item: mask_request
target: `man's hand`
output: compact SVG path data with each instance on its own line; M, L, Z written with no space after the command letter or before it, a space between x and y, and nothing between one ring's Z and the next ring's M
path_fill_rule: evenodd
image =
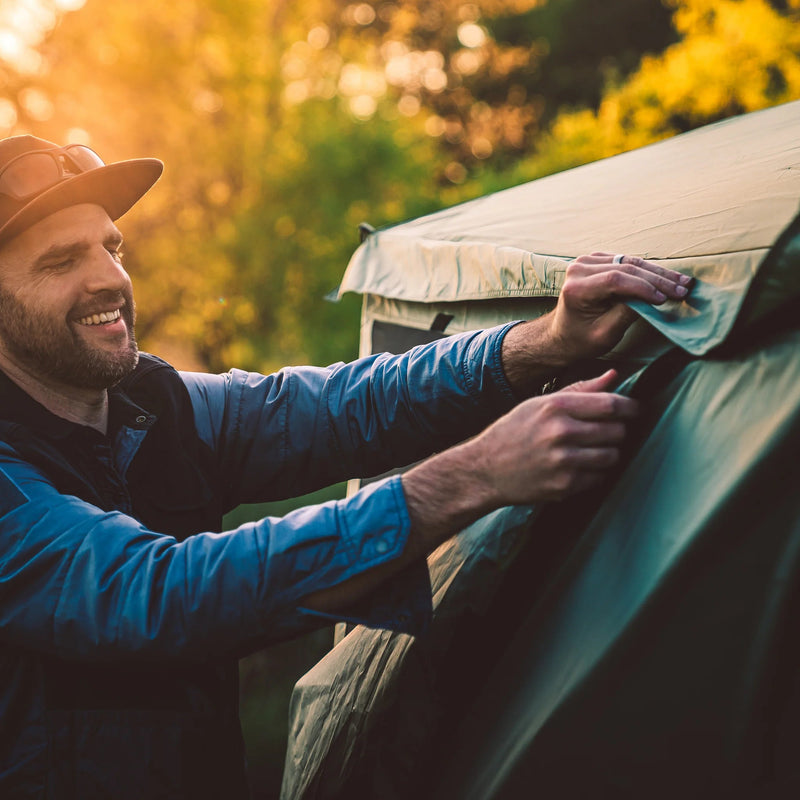
M523 391L541 384L543 378L579 359L601 355L615 346L636 317L635 313L625 305L625 301L636 299L658 305L669 299L679 300L687 297L693 278L633 256L616 257L604 252L580 257L569 264L556 308L550 314L512 328L504 338L502 356L505 373L512 386Z
M599 377L574 384L554 394L530 399L520 404L474 439L465 445L488 493L487 502L494 506L561 500L574 493L595 487L619 460L619 447L625 436L627 422L638 414L638 405L635 400L609 392L618 377L611 369Z
M638 299L658 306L668 299L683 300L688 293L692 278L635 256L623 256L620 263L614 263L614 254L597 252L587 256L582 256L569 264L557 306L550 321L550 336L567 361L601 355L618 344L626 330L636 318L636 314L625 305L624 301Z
M612 370L599 377L570 386L560 392L527 400L498 420L477 437L437 455L409 470L402 478L412 522L413 539L409 543L417 556L427 552L450 535L494 508L507 505L559 500L599 484L608 470L618 462L620 445L624 439L627 422L639 413L636 400L608 392L618 378Z

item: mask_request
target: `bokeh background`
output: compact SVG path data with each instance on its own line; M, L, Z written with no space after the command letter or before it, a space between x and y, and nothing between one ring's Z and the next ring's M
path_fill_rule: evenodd
M137 289L139 344L184 368L273 370L290 363L330 363L357 355L359 298L330 300L358 239L357 224L387 225L508 186L652 142L722 118L800 98L800 0L372 0L303 0L0 0L0 136L29 132L62 143L88 143L108 161L154 155L167 163L163 179L120 224L126 236L126 259ZM330 647L332 632L325 630L242 661L242 712L256 799L277 798L285 746L288 699L293 682ZM267 513L284 514L293 504L241 507L227 519L230 526ZM342 485L303 501L340 496Z

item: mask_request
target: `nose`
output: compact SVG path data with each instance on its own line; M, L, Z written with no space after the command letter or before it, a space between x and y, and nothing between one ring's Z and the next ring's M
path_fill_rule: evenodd
M102 245L93 249L86 263L84 282L85 287L88 292L94 294L106 291L120 292L130 284L130 279L119 258Z

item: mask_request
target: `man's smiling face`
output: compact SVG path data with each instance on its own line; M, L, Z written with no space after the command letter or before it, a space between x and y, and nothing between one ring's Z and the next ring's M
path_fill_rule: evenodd
M30 227L0 248L0 356L45 384L56 383L86 389L105 389L115 384L136 366L138 355L134 334L134 307L131 281L121 262L122 236L104 209L98 205L82 204L60 210Z

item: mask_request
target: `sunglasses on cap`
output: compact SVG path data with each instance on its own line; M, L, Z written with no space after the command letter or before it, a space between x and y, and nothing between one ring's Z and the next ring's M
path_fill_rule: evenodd
M0 193L19 201L24 201L37 195L67 179L105 165L99 155L85 145L73 144L62 148L33 151L22 154L8 162L0 171Z

